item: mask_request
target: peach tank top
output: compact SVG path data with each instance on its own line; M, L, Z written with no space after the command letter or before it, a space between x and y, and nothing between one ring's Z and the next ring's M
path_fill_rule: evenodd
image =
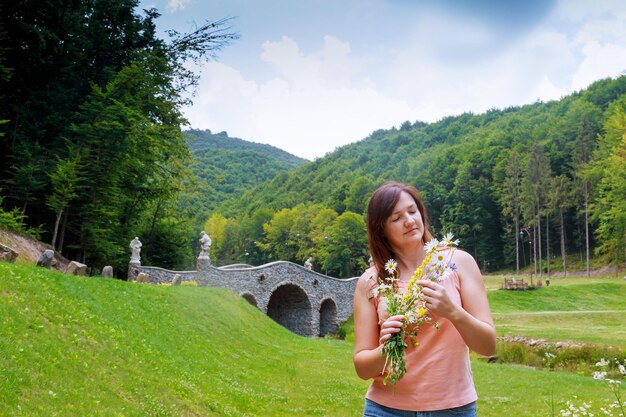
M432 324L424 324L420 327L417 337L420 346L413 347L410 342L406 354L406 374L396 384L394 393L390 382L383 386L383 376L376 377L366 393L366 398L385 406L398 409L414 411L428 411L439 410L462 406L477 400L477 394L474 386L469 357L469 349L456 329L447 319L433 317L440 325L440 330L435 329ZM454 302L461 305L460 284L458 274L453 272L442 284ZM377 309L380 322L388 317L385 300L374 298ZM405 291L409 282L398 282L401 291ZM368 297L373 298L371 292Z

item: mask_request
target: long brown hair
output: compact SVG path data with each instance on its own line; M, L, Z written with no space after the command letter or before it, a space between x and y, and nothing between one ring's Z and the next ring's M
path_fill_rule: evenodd
M384 233L384 229L386 221L393 212L395 206L399 200L400 196L403 191L409 194L414 200L421 215L424 226L424 231L422 239L424 244L432 239L427 212L420 194L414 187L398 182L393 181L385 183L375 190L368 203L366 220L369 250L377 272L380 278L385 264L388 260L396 257L391 245L386 237Z

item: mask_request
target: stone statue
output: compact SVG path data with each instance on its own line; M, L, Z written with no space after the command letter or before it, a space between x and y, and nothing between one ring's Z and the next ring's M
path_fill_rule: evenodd
M50 249L46 249L42 254L37 262L37 266L40 266L45 268L50 269L52 265L54 256L54 251Z
M312 270L313 267L312 262L313 259L310 257L305 261L304 266L305 268L309 270Z
M209 254L212 242L210 237L206 233L205 231L202 231L199 241L200 243L200 252L198 257L196 261L196 271L206 271L211 264L211 261L209 257Z
M133 262L140 263L140 253L142 245L137 236L130 242L129 248L130 246L132 253L130 262Z
M212 242L211 238L207 235L205 231L202 231L201 234L199 241L200 243L200 249L199 258L204 258L204 257L208 258L209 256L210 249Z

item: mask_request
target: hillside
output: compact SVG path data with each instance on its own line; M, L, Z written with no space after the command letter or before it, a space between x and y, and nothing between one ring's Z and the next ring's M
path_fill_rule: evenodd
M346 410L359 408L365 384L357 379L350 365L351 347L337 340L315 340L294 335L227 290L211 288L157 286L136 284L112 279L75 277L31 266L0 263L0 323L3 335L0 339L0 415L13 415L19 409L20 415L161 416L250 416L291 415L294 409L305 415L347 415ZM291 391L288 386L308 386L310 390ZM318 402L319 398L333 399L331 404ZM330 368L334 376L328 379Z
M252 142L228 136L226 132L214 134L209 130L191 130L185 131L186 141L193 160L192 169L196 183L192 186L193 192L183 197L183 207L193 207L194 211L206 214L226 200L239 198L243 193L274 177L279 173L287 171L302 165L308 161L270 145Z
M228 150L250 152L267 157L268 159L277 161L287 167L296 167L308 162L306 159L298 157L271 145L258 143L228 136L227 132L213 133L209 130L203 130L191 129L184 132L186 136L189 149L195 155L199 154L205 155L206 151L221 150Z
M0 399L0 415L39 416L45 415L90 416L308 416L353 417L361 415L364 394L368 383L357 378L352 365L352 343L330 339L310 339L297 336L276 324L242 299L225 290L213 288L153 286L110 279L77 277L26 265L0 263ZM521 417L543 415L547 412L546 403L553 396L556 407L564 407L565 401L575 395L582 401L608 402L611 394L604 385L588 376L487 363L475 360L472 365L480 398L479 408L483 417L494 417L506 414ZM569 291L566 296L575 299L586 296L586 286L579 286L579 291ZM524 394L511 396L511 390Z
M545 224L548 215L550 231L541 233L551 235L550 250L552 255L560 253L558 214L562 209L567 251L584 251L583 179L600 185L589 196L599 204L593 205L595 220L606 225L597 228L603 233L602 252L609 253L613 263L624 262L623 236L609 232L623 226L615 226L623 200L623 148L619 141L626 127L623 121L626 103L626 75L618 78L598 81L586 89L556 101L488 111L482 114L465 114L447 117L434 123L406 122L398 129L378 130L361 141L341 147L324 157L289 171L282 172L238 198L223 203L217 210L229 218L249 217L256 212L269 209L274 212L301 204L319 204L340 214L346 211L364 213L369 194L383 181L396 180L415 185L424 197L435 231L451 231L459 236L465 249L474 255L483 269L491 271L515 266L515 233L512 204L517 204L523 228ZM513 197L510 188L514 180L519 194ZM528 265L528 252L522 255L522 266ZM539 220L537 207L542 207ZM592 230L591 246L595 244Z
M25 263L36 264L42 253L47 249L51 249L51 246L37 240L31 237L11 231L1 228L0 229L0 243L5 245L11 248L19 254L19 255L16 261L20 263ZM59 270L65 270L69 261L58 253L55 253L55 268Z

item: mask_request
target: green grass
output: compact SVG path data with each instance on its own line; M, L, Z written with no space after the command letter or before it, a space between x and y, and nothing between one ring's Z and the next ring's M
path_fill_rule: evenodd
M304 338L291 333L227 290L213 288L152 286L101 278L75 277L26 265L0 263L0 416L19 416L360 416L368 382L357 379L352 364L352 345L350 341ZM549 416L551 395L561 408L574 395L597 404L607 404L612 397L603 383L584 375L473 361L473 365L481 416ZM611 309L616 307L625 287L611 283L572 287L572 293L553 287L527 293L515 293L520 299L496 291L489 293L496 314L533 312L531 296L550 306L547 310L559 310L555 296L564 303L564 309L574 308L571 297L583 300L596 311L602 303L587 294L606 299ZM617 321L624 325L623 316L617 316Z
M591 342L621 346L626 346L626 280L613 278L591 279L587 281L583 279L569 278L554 282L550 286L530 291L512 291L500 290L487 292L498 335L521 335L552 340L567 340L581 342Z

